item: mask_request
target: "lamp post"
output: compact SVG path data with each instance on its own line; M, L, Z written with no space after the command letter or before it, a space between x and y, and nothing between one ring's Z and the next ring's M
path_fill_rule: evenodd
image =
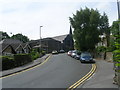
M117 4L118 10L118 19L120 19L120 10L119 3L120 1L118 0L117 0Z
M44 26L40 26L40 50L42 50L41 47L42 49L41 44L41 27L42 27Z

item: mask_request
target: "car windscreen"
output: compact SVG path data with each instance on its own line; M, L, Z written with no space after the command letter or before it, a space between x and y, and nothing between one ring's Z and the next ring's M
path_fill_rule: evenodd
M82 52L81 57L90 57L92 56L88 53L83 53Z

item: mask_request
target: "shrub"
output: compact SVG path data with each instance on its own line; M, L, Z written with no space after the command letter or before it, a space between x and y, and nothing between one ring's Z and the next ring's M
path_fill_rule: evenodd
M34 57L34 60L40 57L40 55L37 51L33 57Z
M47 52L43 51L41 53L42 55L46 55L44 54Z
M40 57L40 54L37 52L32 52L30 53L32 60L34 60Z
M98 47L97 48L97 52L105 52L106 51L106 47L104 46L100 46Z
M115 50L114 47L107 47L106 50L108 52L113 52Z
M120 50L115 50L113 53L113 60L116 62L120 62Z

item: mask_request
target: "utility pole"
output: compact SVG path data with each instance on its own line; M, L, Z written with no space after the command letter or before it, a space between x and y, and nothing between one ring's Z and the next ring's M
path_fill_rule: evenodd
M42 48L41 44L42 46L41 41L41 28L44 26L40 26L40 45L39 43L40 47L39 51L40 50L41 52Z

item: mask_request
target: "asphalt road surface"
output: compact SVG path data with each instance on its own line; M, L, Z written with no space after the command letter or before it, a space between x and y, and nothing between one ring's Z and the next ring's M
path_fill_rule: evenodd
M67 88L71 86L73 84L80 79L90 71L92 66L91 64L81 64L79 60L76 60L68 56L65 53L63 54L52 55L48 61L42 65L31 70L15 75L2 79L2 88Z

